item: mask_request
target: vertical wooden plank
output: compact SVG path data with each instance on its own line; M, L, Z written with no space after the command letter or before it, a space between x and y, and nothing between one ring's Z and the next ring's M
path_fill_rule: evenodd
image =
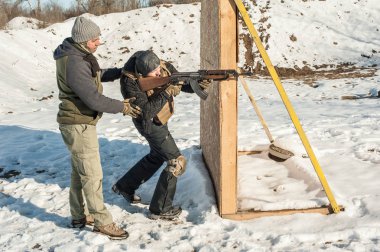
M201 144L205 161L207 165L214 184L220 214L233 214L237 212L237 200L236 198L237 188L237 92L236 81L232 80L214 84L209 91L209 96L207 100L201 102ZM236 14L234 2L229 0L203 0L201 11L201 69L235 69L237 58Z
M221 149L222 176L221 180L222 186L222 195L221 214L236 213L237 211L237 85L236 80L229 80L220 83L221 117L222 136ZM220 69L236 69L237 55L237 34L236 36L237 29L235 5L234 0L220 0L220 31L221 43L220 48L221 52L220 65Z
M221 139L220 116L219 93L218 83L215 83L208 89L209 95L206 101L201 101L200 116L200 140L204 159L213 182L217 201L219 209L221 209L221 196L220 192L221 188L221 161L220 157L221 153ZM201 39L200 58L201 60L200 65L201 69L218 69L220 64L220 52L219 48L220 44L219 27L219 0L202 0L201 5L201 30L200 35Z

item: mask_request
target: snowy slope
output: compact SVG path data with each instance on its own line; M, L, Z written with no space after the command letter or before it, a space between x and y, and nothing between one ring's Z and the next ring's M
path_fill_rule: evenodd
M284 86L300 119L338 203L345 206L346 211L337 215L301 214L279 217L270 217L240 222L221 219L218 215L212 184L202 159L199 143L199 98L194 95L182 94L176 99L176 113L169 123L173 136L189 162L187 171L179 180L174 203L182 205L184 212L178 223L149 220L147 206L132 206L110 191L110 186L149 150L146 141L137 133L128 117L106 114L97 125L104 176L103 184L105 201L116 222L131 233L127 240L116 242L92 233L90 228L75 230L67 228L70 218L68 199L70 179L69 155L61 139L55 119L58 105L54 60L51 53L65 37L69 36L74 18L40 30L32 29L26 19L20 18L9 23L9 30L0 31L0 177L0 250L9 251L158 251L378 251L380 235L380 209L377 179L380 175L380 126L379 99L341 100L340 95L352 93L365 93L371 88L380 89L379 68L373 68L376 74L371 77L343 79L315 79L311 87L302 80L283 80ZM255 23L266 15L270 16L262 25L271 24L268 52L274 64L289 67L305 62L309 65L332 64L337 65L342 62L352 62L359 66L379 64L378 54L370 51L380 51L378 37L373 31L379 28L379 9L375 1L295 1L285 0L280 3L272 1L264 13L259 12L262 6L252 6L250 10ZM265 155L268 141L243 89L239 85L239 150L265 150L261 155L239 157L238 184L238 206L242 209L251 208L269 210L318 206L328 203L309 160L302 157L303 149L273 83L268 79L257 78L247 80L276 141L295 152L296 156L282 163L276 163ZM172 61L179 70L186 71L199 69L199 32L200 4L188 5L166 5L97 17L85 14L101 27L103 44L96 53L102 67L121 66L137 50L152 48L160 57ZM149 201L159 174L138 189L144 201ZM119 84L115 83L104 83L105 94L120 99ZM341 22L355 24L355 30L349 25L342 26ZM288 39L293 33L297 41ZM245 49L240 47L242 56Z
M248 0L246 4L252 17L252 21L268 48L268 53L275 66L291 68L308 66L313 69L326 65L331 65L335 66L344 63L351 63L362 66L378 65L380 60L380 6L376 0L340 1L326 1L316 0L294 1L287 0L277 1L262 1ZM246 59L246 47L241 41L240 59ZM258 55L256 48L248 49L248 53ZM247 61L248 65L257 65L257 58L253 64Z

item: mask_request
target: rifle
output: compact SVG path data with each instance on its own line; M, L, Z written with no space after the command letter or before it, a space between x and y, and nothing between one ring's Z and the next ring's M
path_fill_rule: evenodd
M204 80L213 80L217 81L226 80L232 78L236 78L240 75L252 75L252 72L238 72L232 69L226 70L199 70L196 72L178 72L174 73L170 76L164 77L142 77L138 79L139 84L141 91L147 91L159 87L163 87L163 89L172 84L175 85L185 85L190 84L195 93L202 99L204 100L208 97L208 93L200 87L198 82Z

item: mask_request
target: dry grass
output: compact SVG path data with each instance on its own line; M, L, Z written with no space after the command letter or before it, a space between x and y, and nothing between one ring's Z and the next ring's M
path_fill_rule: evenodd
M40 9L32 9L32 3L40 0L29 0L27 5L23 5L20 0L13 1L5 0L0 0L0 29L2 28L12 19L20 16L36 18L42 22L41 28L48 25L66 20L66 19L80 15L84 13L90 13L96 15L100 15L118 12L123 12L149 6L154 6L160 4L179 4L200 2L200 0L76 0L76 3L68 9L64 9L53 0L51 1Z

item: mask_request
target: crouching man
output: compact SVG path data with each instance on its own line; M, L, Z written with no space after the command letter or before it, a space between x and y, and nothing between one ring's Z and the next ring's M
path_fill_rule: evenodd
M135 52L123 67L123 75L120 80L121 86L121 91L124 99L135 97L135 104L142 108L142 116L133 119L133 123L141 135L148 141L150 148L150 152L139 161L112 187L113 191L121 195L131 203L138 203L142 199L134 193L139 187L143 183L150 179L166 161L166 166L161 173L151 200L149 209L151 213L150 217L153 219L166 219L171 220L176 218L180 215L182 210L180 206L174 206L173 201L176 189L177 178L185 172L186 168L186 161L184 156L182 155L169 131L167 123L174 112L174 98L182 91L190 93L194 93L190 85L171 85L165 88L157 88L144 92L141 90L138 82L140 77L163 77L168 76L177 71L170 63L160 60L154 52L148 50ZM200 85L203 88L207 88L209 82L206 81Z

